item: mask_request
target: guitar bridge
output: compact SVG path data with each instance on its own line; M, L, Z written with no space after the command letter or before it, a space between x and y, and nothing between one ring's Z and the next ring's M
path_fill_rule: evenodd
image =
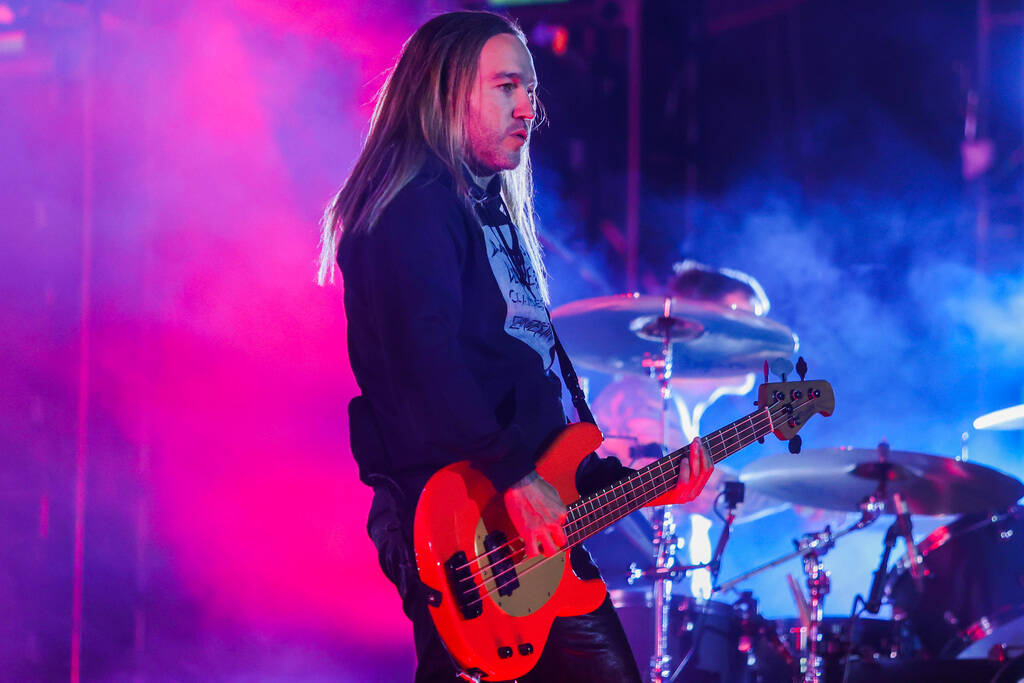
M451 589L456 603L463 617L468 620L482 615L482 602L478 587L472 576L472 572L465 551L459 551L450 557L444 565Z
M493 579L498 588L498 596L510 596L520 585L514 564L511 559L512 551L508 546L506 535L500 531L493 531L487 535L484 541L484 547L487 555L490 559L490 567Z

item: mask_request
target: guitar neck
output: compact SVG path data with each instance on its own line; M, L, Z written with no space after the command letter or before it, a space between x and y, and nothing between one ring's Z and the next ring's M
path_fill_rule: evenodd
M687 445L601 490L578 500L568 506L567 522L564 527L569 545L575 545L644 506L661 495L675 488L678 482L680 466L690 449ZM761 438L773 432L773 421L785 419L781 411L761 409L701 438L703 449L716 464Z

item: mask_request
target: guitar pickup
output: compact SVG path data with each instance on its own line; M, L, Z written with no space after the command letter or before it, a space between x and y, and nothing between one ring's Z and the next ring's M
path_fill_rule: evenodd
M493 531L485 537L484 544L485 552L490 559L489 563L493 579L498 588L498 595L503 596L510 596L520 585L514 563L511 558L512 552L507 543L507 536L502 531Z
M465 619L472 619L482 614L482 601L478 587L472 576L472 572L465 551L459 551L450 557L444 565L451 589L457 606Z

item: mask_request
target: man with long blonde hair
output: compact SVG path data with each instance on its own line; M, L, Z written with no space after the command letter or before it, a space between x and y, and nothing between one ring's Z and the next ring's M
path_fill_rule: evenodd
M323 224L320 282L331 278L336 257L344 278L350 361L362 394L349 405L351 444L363 481L375 488L367 529L378 549L381 568L398 589L407 615L412 620L418 660L416 681L454 681L457 674L433 625L412 557L412 519L418 495L431 475L449 463L468 459L501 491L510 518L526 542L528 554L554 554L567 544L563 529L566 508L551 485L536 473L533 464L553 435L565 427L555 338L547 308L548 290L533 214L529 140L539 109L533 63L521 30L502 16L485 12L452 12L430 20L411 36L379 95L363 150L349 178L327 209ZM538 666L523 680L640 681L639 674L617 616L607 599L593 614L557 618ZM615 460L590 455L577 473L581 490L599 487L629 472ZM710 463L700 449L694 449L678 490L680 502L696 497L710 473ZM584 550L575 547L570 557L577 574L596 573Z

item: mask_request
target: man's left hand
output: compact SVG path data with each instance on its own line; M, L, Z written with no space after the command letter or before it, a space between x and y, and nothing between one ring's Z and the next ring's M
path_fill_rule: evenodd
M681 460L678 481L676 487L652 501L647 505L667 505L688 503L698 496L707 483L714 469L714 465L705 451L698 436L691 443L689 449L689 455Z

